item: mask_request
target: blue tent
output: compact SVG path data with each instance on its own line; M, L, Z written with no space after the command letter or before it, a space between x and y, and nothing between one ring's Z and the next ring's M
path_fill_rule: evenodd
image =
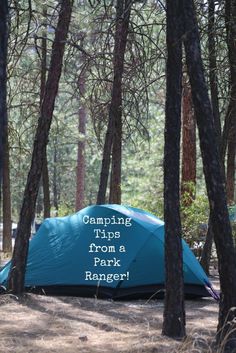
M229 217L231 222L236 222L236 207L234 204L233 206L229 206Z
M137 298L163 295L165 278L164 259L164 223L152 214L136 208L117 205L89 206L73 215L61 218L46 219L30 242L25 279L25 288L33 290L41 290L49 294L67 294L83 296L93 296L111 298ZM208 296L212 288L207 276L187 244L183 240L183 253L185 293L192 296ZM10 262L0 271L0 285L6 285L10 266Z

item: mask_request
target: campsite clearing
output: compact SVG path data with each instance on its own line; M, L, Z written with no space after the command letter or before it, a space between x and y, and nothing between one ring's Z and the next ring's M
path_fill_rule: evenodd
M28 294L23 298L19 300L15 297L7 295L0 296L1 331L0 344L0 353L112 353L152 353L157 352L162 353L183 352L208 352L209 342L213 340L217 324L218 314L218 304L211 298L196 300L186 301L187 321L187 327L188 339L183 343L161 336L162 317L164 304L162 300L156 300L146 301L142 300L134 301L118 301L100 300L89 298L67 297L54 297Z

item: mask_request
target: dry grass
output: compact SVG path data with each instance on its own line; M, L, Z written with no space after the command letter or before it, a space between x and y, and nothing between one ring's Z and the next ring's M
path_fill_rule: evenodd
M18 299L12 296L6 295L0 296L1 334L0 339L0 353L100 353L152 353L156 352L165 353L183 353L212 352L210 344L214 337L217 324L218 306L212 298L186 302L188 338L183 342L178 342L162 336L161 332L163 308L163 301L159 300L151 301L117 302L87 298L63 297L51 297L28 294L24 298Z

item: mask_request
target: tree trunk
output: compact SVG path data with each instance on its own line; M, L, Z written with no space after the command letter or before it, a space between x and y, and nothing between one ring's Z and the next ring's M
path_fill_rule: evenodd
M208 0L208 47L209 69L210 90L211 96L211 101L214 118L214 122L216 134L217 142L219 150L221 150L221 127L219 106L218 91L217 65L217 59L215 41L215 37L216 33L215 28L215 0ZM213 236L212 222L209 216L208 229L202 253L200 262L206 273L209 275L211 254L214 235ZM224 163L222 159L222 170L224 174Z
M50 210L51 206L50 197L49 176L48 168L47 153L45 153L45 158L43 166L42 174L43 186L43 191L44 199L43 197L44 211L44 219L46 218L50 218Z
M232 125L231 130L229 136L228 143L227 162L227 181L226 185L227 195L227 200L228 204L234 204L234 200L235 200L234 196L235 192L235 162L236 142L236 134L233 130L233 126Z
M7 103L7 51L9 30L8 21L9 21L8 2L7 0L3 0L0 4L0 86L1 84L0 91L0 195L3 190L3 249L4 252L12 252L11 233L11 204L10 183L9 160L8 128Z
M182 100L182 170L181 189L181 193L184 206L190 206L192 202L195 197L196 177L196 126L194 114L192 101L191 88L186 76L183 81Z
M221 126L219 106L218 89L217 66L217 58L215 40L216 33L215 26L215 0L208 0L208 47L209 69L209 77L210 85L211 101L214 118L214 122L217 139L218 145L220 149L221 146Z
M86 141L85 143L86 125L86 108L84 104L83 99L85 92L85 72L82 72L79 79L80 104L79 109L79 136L77 158L77 165L76 188L76 212L84 208L85 188L85 147Z
M43 3L43 17L44 21L43 25L45 29L44 30L42 34L41 47L41 75L40 96L40 108L41 106L44 98L46 82L47 72L47 5ZM44 159L44 163L42 173L43 196L43 200L44 218L49 218L50 216L50 193L49 178L48 167L47 150L46 148Z
M101 204L105 203L105 199L110 166L111 152L112 150L112 170L113 168L111 184L112 184L110 198L111 201L120 203L121 195L121 154L122 128L122 79L124 68L124 59L127 40L132 0L117 0L116 11L116 18L115 41L113 63L114 74L111 101L109 111L109 120L104 144L102 165L100 177L99 189L97 199L97 204ZM113 150L111 149L113 144Z
M2 248L3 252L10 253L12 252L12 231L11 208L11 201L10 178L10 168L9 153L8 132L8 128L7 124L4 128L4 142L3 171L3 241L2 245L3 244Z
M116 120L114 123L114 134L113 138L112 155L112 164L110 182L110 192L109 203L114 204L121 204L121 173L122 151L122 116L120 113L120 115Z
M109 119L106 133L104 146L103 151L103 155L101 171L100 176L99 188L97 198L97 204L105 204L106 202L106 193L107 185L109 174L111 155L113 136L113 120L110 114L109 115Z
M236 256L233 244L231 227L230 225L224 186L224 180L222 172L219 151L217 147L216 135L214 125L214 118L212 109L208 94L207 86L205 81L203 65L201 56L200 41L193 0L183 0L183 4L184 40L187 66L189 74L196 119L199 132L200 144L207 190L210 206L211 218L218 258L221 290L218 331L218 340L227 339L226 334L229 327L227 324L234 316L234 312L229 310L236 305Z
M4 181L3 180L4 166L6 159L5 152L6 142L6 138L5 133L8 118L7 117L7 58L8 36L8 23L9 17L8 19L9 14L8 9L8 2L9 1L5 0L0 2L0 201L2 201L2 189ZM3 207L3 214L4 212L4 205Z
M8 290L16 294L21 294L24 290L24 285L25 273L28 250L31 226L34 217L36 200L44 161L45 154L53 113L56 95L58 91L59 81L61 74L65 44L68 32L72 9L72 0L62 0L60 9L58 22L52 47L52 54L45 91L40 113L33 149L31 165L24 194L24 197L20 215L12 261L8 284Z
M58 211L59 205L58 180L57 173L58 175L57 166L58 159L57 152L57 145L58 147L57 138L56 141L54 145L53 163L53 205L56 211Z
M236 72L236 44L235 40L236 36L236 0L226 0L226 12L225 16L226 18L227 38L228 54L230 66L230 98L229 105L226 118L228 122L227 141L228 146L227 161L227 195L228 203L234 203L235 183L235 170L236 136Z
M175 0L169 0L167 3L167 66L166 70L167 78L166 106L165 133L164 160L164 209L165 231L165 253L166 287L164 313L164 317L162 333L170 337L181 338L185 336L185 320L184 297L183 267L182 262L181 224L180 215L180 207L179 203L180 199L179 180L180 154L181 109L182 79L182 43L181 38L182 34L181 13L181 1Z
M225 23L227 35L227 39L228 55L230 67L230 97L224 125L223 133L222 138L222 155L223 161L226 155L227 145L229 140L229 136L231 128L233 129L233 134L236 129L235 126L236 122L236 103L235 105L236 97L236 45L235 41L236 35L236 0L225 0ZM232 152L232 145L231 150Z
M0 3L0 86L0 144L0 194L2 188L3 170L4 140L3 142L4 136L4 127L7 121L7 57L8 35L8 14L9 16L8 9L8 0L2 0Z

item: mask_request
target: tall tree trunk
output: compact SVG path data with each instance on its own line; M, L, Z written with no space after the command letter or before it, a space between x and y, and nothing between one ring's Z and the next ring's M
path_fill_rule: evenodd
M58 22L52 47L52 54L45 91L40 113L33 149L31 165L24 194L23 202L20 214L20 219L18 225L16 238L8 284L8 289L15 294L21 294L24 290L24 281L29 242L31 226L34 217L36 200L44 161L45 154L53 113L56 95L57 95L62 68L65 44L68 32L72 9L72 0L62 0L60 9Z
M215 0L208 0L208 47L209 69L209 77L210 85L211 101L214 118L215 128L217 140L219 148L221 147L221 126L219 106L218 89L217 66L217 58L215 40L216 33L215 26Z
M211 217L218 258L221 290L218 331L221 330L218 336L219 341L227 339L226 334L229 327L227 324L231 321L234 316L234 312L229 310L236 305L236 256L233 244L231 227L230 225L224 186L224 180L222 172L220 157L217 145L213 113L210 101L208 95L208 91L205 79L200 47L200 41L193 0L183 0L183 6L184 40L187 66L189 74L196 119L199 132L200 143L205 177L210 207Z
M164 208L165 230L165 254L166 286L163 327L162 334L172 337L181 338L185 336L185 320L184 297L183 267L182 262L181 224L180 215L180 192L179 188L180 146L181 116L182 73L182 46L181 1L177 0L167 0L167 66L166 70L167 78L166 106L165 133L164 160Z
M182 97L182 168L181 189L182 199L185 206L190 206L195 196L196 176L196 126L193 107L192 101L191 88L189 83L187 77L184 76L183 84Z
M116 120L114 123L114 134L113 138L112 155L112 164L110 182L110 190L109 203L114 204L121 204L121 174L122 152L122 114L120 114L120 115Z
M8 132L8 128L7 124L4 128L4 145L3 168L3 244L3 249L2 247L3 252L10 253L12 252L12 231L11 208L11 201L10 178L10 166L9 153Z
M40 95L40 108L41 106L44 98L46 82L47 74L47 5L43 3L43 18L44 22L43 25L44 29L42 34L41 47L41 74ZM46 148L44 159L44 163L42 173L43 196L44 214L44 218L49 218L50 216L50 191L49 180L48 165L47 154L47 150Z
M236 143L236 131L233 131L236 129L236 125L234 128L235 123L234 125L232 125L230 130L228 142L227 161L227 181L226 185L227 195L227 200L228 204L234 204L235 200L235 169L236 165L235 163Z
M101 169L99 187L97 198L97 204L105 204L106 202L106 193L107 185L109 174L111 155L113 136L113 120L111 114L109 114L109 118L105 139L105 141L103 149L103 156Z
M50 188L49 179L48 164L47 157L47 153L46 151L44 161L42 173L43 187L43 195L44 213L44 219L46 218L50 218L50 211L51 207L50 196Z
M228 110L227 115L228 115L227 119L229 120L228 141L227 166L227 193L228 203L234 203L235 183L235 165L236 143L236 40L235 42L236 34L236 0L226 0L226 21L228 21L227 34L228 55L229 59L230 67L230 98Z
M10 183L9 160L8 128L7 103L7 51L9 30L8 29L9 14L8 9L8 0L3 0L0 4L0 86L0 154L0 194L3 189L3 252L12 252L11 233L11 206Z
M53 205L56 211L58 211L59 205L58 180L58 171L57 167L58 159L57 150L58 142L57 144L57 139L56 137L56 141L54 145L53 162Z
M12 252L11 233L11 207L10 184L9 159L8 129L7 102L7 50L9 30L8 29L9 14L8 9L8 1L5 0L0 3L0 81L1 85L0 90L0 193L3 188L3 252Z
M7 117L7 56L8 34L8 0L2 0L0 3L0 86L0 143L0 193L2 188L3 168L3 156L4 152L3 150L4 126L6 125Z
M211 101L214 118L214 122L215 128L218 147L221 152L221 127L219 106L218 91L217 65L217 59L215 41L216 30L215 29L215 0L208 0L208 47L209 69L210 90L211 96ZM212 247L214 235L212 225L211 218L209 217L208 225L208 229L205 242L204 244L200 262L206 273L209 274L210 268L210 263ZM224 174L224 163L222 159L222 170Z
M236 97L236 45L235 41L236 35L236 0L225 0L225 23L227 35L227 39L228 55L230 67L230 95L229 102L224 125L222 137L222 157L224 161L226 153L227 147L229 140L229 136L231 128L233 129L232 135L234 134L236 121L236 103L235 105ZM232 145L231 148L232 151Z
M113 60L113 66L114 74L111 101L109 111L109 120L104 144L102 165L100 177L99 189L97 199L97 204L101 204L105 203L105 199L110 166L111 152L115 154L112 155L113 160L112 165L113 172L112 173L112 185L110 197L110 201L120 203L121 194L121 190L120 186L121 182L121 159L122 121L122 79L124 68L124 58L127 40L132 0L117 0L116 9L116 18L115 41ZM113 144L113 150L111 149Z
M85 143L86 125L86 108L84 104L83 99L85 92L85 72L81 72L79 80L80 103L79 110L79 136L77 157L76 190L76 211L80 210L84 207L85 189L85 147L86 141Z

